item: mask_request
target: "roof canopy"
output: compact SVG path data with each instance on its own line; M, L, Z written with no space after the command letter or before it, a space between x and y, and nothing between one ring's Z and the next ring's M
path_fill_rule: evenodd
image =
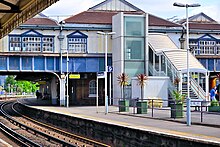
M6 0L1 0L0 3L0 38L4 37L6 35L21 24L23 23L37 14L48 7L49 6L58 1L59 0Z
M187 54L186 50L180 49L177 48L177 47L166 34L154 33L149 33L149 43L150 47L154 50L155 53L163 53L166 58L173 64L176 69L182 73L186 73L187 71ZM206 73L207 71L208 70L204 68L204 66L196 59L197 58L190 53L189 54L189 71L192 72Z

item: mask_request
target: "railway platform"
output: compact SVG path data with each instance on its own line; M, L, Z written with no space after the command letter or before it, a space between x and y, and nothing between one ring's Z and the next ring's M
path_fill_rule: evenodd
M172 119L165 117L168 119L162 119L146 117L143 117L143 115L129 115L132 113L126 113L118 112L118 108L114 106L109 106L109 113L105 113L105 106L99 106L98 109L94 106L74 106L68 107L52 106L49 101L33 98L19 99L20 102L35 108L40 109L47 111L53 112L85 119L101 122L105 122L106 123L120 126L124 126L135 129L153 132L159 133L165 135L172 136L189 140L195 140L203 142L214 143L218 146L220 146L220 115L208 115L204 116L206 121L206 122L199 123L199 121L191 126L187 126L184 119ZM157 112L157 115L164 115L165 112ZM191 116L194 117L200 117L198 116ZM211 123L208 121L212 121ZM196 118L191 118L194 119Z

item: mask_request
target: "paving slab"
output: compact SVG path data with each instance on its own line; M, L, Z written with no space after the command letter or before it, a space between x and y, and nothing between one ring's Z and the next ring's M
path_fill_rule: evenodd
M109 113L105 114L105 107L103 106L95 107L97 106L73 106L69 107L51 106L49 101L43 100L39 100L33 98L29 99L20 99L19 101L23 103L27 104L35 108L62 114L92 120L101 122L111 124L128 127L147 131L154 132L171 136L179 137L183 138L188 139L198 140L202 142L214 142L220 146L220 129L219 125L220 121L219 117L220 115L204 115L204 120L208 121L212 121L213 126L208 124L207 126L205 122L193 124L190 126L188 126L184 123L185 119L184 117L182 120L174 120L170 119L168 114L165 115L164 113L169 113L169 111L160 111L162 112L156 111L157 115L165 116L166 119L150 118L152 117L141 115L133 115L132 110L129 112L118 112L118 107L113 106L109 106ZM192 114L197 117L201 116L197 114ZM152 112L147 112L150 113Z

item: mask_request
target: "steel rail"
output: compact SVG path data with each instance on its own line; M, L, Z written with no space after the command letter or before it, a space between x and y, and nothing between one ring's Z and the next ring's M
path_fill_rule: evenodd
M87 143L91 145L105 147L109 147L111 146L106 144L90 139L74 134L70 133L65 131L51 126L47 124L43 123L31 118L19 113L18 111L14 110L15 111L20 115L25 118L40 125L51 129L59 133L73 138L74 139L78 140L79 141L83 141L81 142ZM13 105L18 104L25 105L19 102L15 102L17 103L13 103L15 104ZM26 104L25 106L27 106Z
M8 137L13 139L13 142L15 142L23 146L31 146L40 147L42 146L25 137L21 135L20 134L13 130L9 127L8 127L1 122L0 123L0 128L3 133ZM0 111L4 116L4 113L1 108ZM1 103L1 107L2 109L2 105Z
M20 127L21 128L25 128L25 130L34 132L34 134L38 134L45 137L49 140L52 140L58 143L63 145L64 146L76 146L76 145L69 143L60 139L54 137L42 132L28 126L21 123L14 119L4 111L3 107L5 107L3 106L9 103L6 102L2 104L1 107L1 111L5 117L9 120L10 120L10 122Z

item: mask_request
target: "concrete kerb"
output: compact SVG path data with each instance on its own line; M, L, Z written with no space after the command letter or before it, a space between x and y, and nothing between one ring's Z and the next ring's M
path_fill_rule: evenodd
M174 122L184 124L186 124L186 121L180 120L173 118L174 119L170 118L170 119L154 117L144 116L133 114L126 113L116 112L108 112L110 113L120 115L125 115L134 117L138 117L142 118L151 119L165 121ZM198 125L210 127L220 128L220 125L216 124L198 123L200 122L193 122L190 124L194 125Z

